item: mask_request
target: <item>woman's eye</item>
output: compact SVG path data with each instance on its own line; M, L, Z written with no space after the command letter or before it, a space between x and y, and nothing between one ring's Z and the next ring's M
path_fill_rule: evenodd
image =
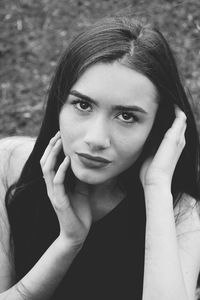
M133 123L139 120L138 119L133 113L126 112L123 112L119 115L119 119L126 123Z
M72 104L76 107L75 108L81 111L90 111L91 107L91 105L85 101L83 100L74 100L73 102L72 100Z

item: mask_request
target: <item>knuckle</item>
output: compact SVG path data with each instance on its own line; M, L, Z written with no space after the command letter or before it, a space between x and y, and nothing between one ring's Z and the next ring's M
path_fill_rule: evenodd
M184 138L181 143L181 146L184 147L185 147L186 143L186 140Z
M56 144L52 147L51 152L51 154L55 156L57 154L58 148L58 144Z
M180 140L179 137L172 135L171 134L170 138L173 144L175 144L175 146L178 146L180 144Z
M171 128L170 130L169 128L165 134L166 139L167 138L171 138L172 132Z
M174 141L175 145L178 146L179 146L180 142L180 139L176 137L175 136Z
M180 140L179 137L178 137L171 133L173 132L171 130L167 130L169 131L165 134L165 138L166 138L177 146L180 144Z
M49 169L45 167L43 167L42 170L44 176L47 176L49 173Z
M47 194L50 200L51 198L52 202L53 200L52 194L48 191L47 190Z
M65 199L55 199L54 197L53 201L53 205L55 210L59 212L63 211L66 207L66 201L63 200Z
M53 147L51 151L52 154L55 154L56 152L56 147Z
M54 198L54 195L52 190L48 185L47 183L46 185L46 192L48 196L51 201L52 202Z
M53 184L56 186L61 184L62 183L61 179L55 176L53 180Z
M55 140L55 137L54 137L50 139L49 144L49 145L53 145Z

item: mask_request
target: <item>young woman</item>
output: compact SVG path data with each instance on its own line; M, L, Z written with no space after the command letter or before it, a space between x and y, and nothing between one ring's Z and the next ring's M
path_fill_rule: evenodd
M51 84L45 115L39 135L37 139L22 137L6 138L1 141L1 203L0 286L1 290L0 299L95 299L190 300L194 299L200 265L199 172L199 145L198 134L191 108L179 76L171 50L161 33L150 25L124 17L105 18L94 24L74 39L67 49L60 61Z

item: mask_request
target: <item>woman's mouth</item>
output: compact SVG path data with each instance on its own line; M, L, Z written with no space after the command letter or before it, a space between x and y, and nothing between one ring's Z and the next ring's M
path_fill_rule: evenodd
M91 168L99 168L104 167L111 163L112 162L106 159L105 158L92 156L88 154L82 153L77 153L78 157L82 164L84 164L84 166Z

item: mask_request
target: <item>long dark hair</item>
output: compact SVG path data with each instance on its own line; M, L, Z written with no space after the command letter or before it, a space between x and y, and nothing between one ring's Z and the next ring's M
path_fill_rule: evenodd
M39 162L50 140L59 129L59 113L68 96L70 89L88 67L97 63L110 63L117 61L138 72L148 77L157 89L160 104L152 130L144 146L141 156L134 165L118 177L130 195L135 181L138 185L138 174L141 164L146 157L155 153L166 131L171 125L174 119L174 104L178 105L187 116L186 145L177 165L172 182L172 191L174 198L174 206L178 203L182 194L186 193L199 201L200 197L199 184L199 140L194 118L186 93L181 82L173 56L169 46L162 34L151 25L143 23L136 19L118 16L104 19L97 22L78 35L70 44L60 60L51 83L45 114L39 134L34 147L27 161L17 182L8 189L6 196L6 202L15 248L15 261L18 278L22 277L34 264L59 233L59 228L56 216L48 198ZM69 188L73 188L75 176L70 168L66 176L68 176ZM58 159L58 165L65 156L62 151Z

